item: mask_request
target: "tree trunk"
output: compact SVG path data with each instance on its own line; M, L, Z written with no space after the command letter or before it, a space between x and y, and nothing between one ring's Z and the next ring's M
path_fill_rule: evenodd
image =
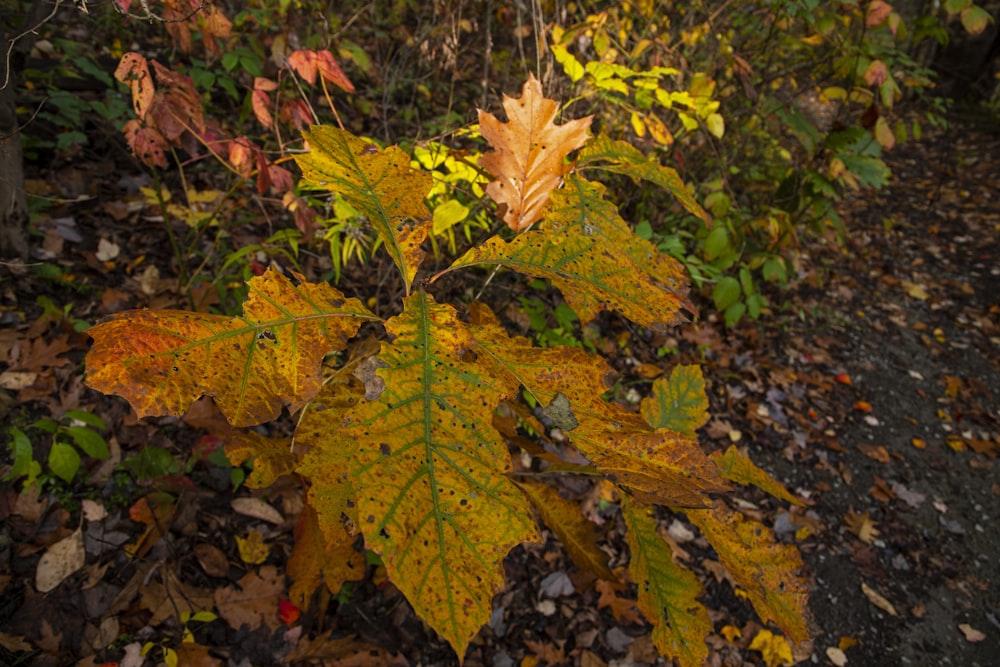
M0 259L15 258L27 260L29 250L27 234L28 213L24 185L24 175L20 135L12 80L8 80L7 84L0 92ZM0 83L7 78L6 73L7 66L5 62L0 68ZM7 53L7 43L0 27L0 43L3 47L3 54Z

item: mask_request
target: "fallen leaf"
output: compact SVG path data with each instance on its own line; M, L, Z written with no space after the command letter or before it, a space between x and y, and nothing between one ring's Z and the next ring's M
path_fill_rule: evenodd
M98 244L98 248L95 255L98 260L102 262L105 262L113 260L118 257L120 250L119 246L116 244L103 238L100 238Z
M883 596L870 587L864 582L862 582L861 587L864 594L873 605L893 616L899 616L892 604Z
M865 543L870 544L878 537L879 532L875 527L875 522L871 520L869 513L857 514L851 510L844 518L844 522L848 529L857 536Z
M278 615L279 619L285 626L291 626L299 619L301 611L297 606L288 600L279 600Z
M85 551L82 532L82 528L79 528L69 536L51 545L39 561L36 570L36 589L40 592L45 593L53 590L68 577L83 567L85 560Z
M238 536L235 537L239 554L242 561L247 564L254 565L264 564L270 554L270 548L265 541L262 533L256 529L251 529L245 538Z
M228 575L229 567L228 560L226 556L221 550L214 546L206 543L200 543L193 546L193 551L200 565L207 575L218 577L224 577Z
M927 447L927 443L923 440L919 438L913 437L911 442L914 447L918 449L924 449Z
M644 623L644 620L638 612L635 600L619 597L617 591L621 585L616 583L603 580L598 580L594 587L600 594L598 605L599 609L609 608L613 615L618 624Z
M259 498L249 497L242 497L231 500L231 505L233 510L240 514L262 520L277 525L284 523L284 517L276 509Z
M754 638L749 646L750 650L760 651L767 667L778 667L782 665L792 665L794 662L790 645L784 636L774 634L767 630L761 630Z
M919 300L927 300L929 296L924 287L918 284L908 281L902 281L902 286L908 295Z
M236 586L230 586L216 591L214 595L215 604L221 617L235 630L246 624L250 630L254 630L264 624L272 631L282 626L278 616L279 606L279 596L285 591L284 576L273 566L264 566L257 572L251 571L241 579Z
M967 624L960 624L958 627L965 637L966 640L971 643L977 643L985 640L987 635Z
M844 667L847 663L847 656L842 649L835 647L828 647L826 650L826 657L837 667Z
M857 447L862 453L872 459L882 463L888 463L890 460L890 456L888 451L883 445L862 444Z

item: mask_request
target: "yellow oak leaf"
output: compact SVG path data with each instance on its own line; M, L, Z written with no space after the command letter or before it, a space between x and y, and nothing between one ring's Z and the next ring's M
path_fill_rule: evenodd
M567 553L576 565L583 570L600 579L612 581L617 578L608 566L608 555L599 549L596 544L597 535L594 524L585 518L578 503L564 498L553 488L545 484L524 479L517 484L525 493L538 511L544 524L555 533L566 549Z
M559 393L564 396L578 426L566 434L577 449L613 481L631 492L640 501L679 507L706 506L711 502L707 494L723 492L730 488L711 461L701 450L697 439L667 430L655 431L638 415L619 404L604 400L598 387L611 388L614 372L604 359L577 348L534 348L525 338L509 338L488 307L473 303L470 307L470 320L475 352L482 364L490 364L494 375L507 375L513 383L522 384L539 405L550 405Z
M463 656L471 640L490 618L492 599L504 582L503 559L515 545L540 539L528 500L505 474L513 468L504 438L490 426L495 406L515 395L519 385L513 377L495 375L487 359L475 357L472 337L453 307L437 303L420 289L403 300L403 312L384 323L391 340L382 343L373 375L382 380L382 390L371 392L347 413L317 416L329 423L328 438L309 436L314 447L303 467L315 472L327 466L332 472L313 478L310 496L323 524L336 525L342 520L337 508L344 491L352 492L343 502L354 507L357 528L364 534L366 547L382 556L389 579L403 593L419 615Z
M487 185L486 191L501 207L501 214L507 226L520 233L541 219L551 192L560 185L563 177L571 168L565 164L566 155L586 144L592 116L574 120L557 127L554 122L558 109L558 103L544 97L540 82L531 75L522 88L522 97L515 99L504 95L502 103L508 117L508 123L503 123L490 113L482 110L478 111L482 134L494 149L480 159L480 164L497 179Z
M585 323L592 321L602 311L615 310L634 322L663 334L685 319L681 310L695 311L687 298L688 284L684 269L674 258L660 253L654 245L636 236L618 213L617 208L604 198L605 187L573 175L566 178L565 187L551 193L551 202L544 227L523 232L510 242L496 236L471 249L442 273L469 266L504 267L535 277L547 279L561 291L567 303Z
M317 126L303 133L309 145L309 152L295 156L305 179L313 185L336 193L354 208L365 215L403 277L405 289L408 294L415 275L426 254L420 247L434 223L424 200L434 184L431 173L412 169L409 155L397 146L382 148L336 127Z
M623 496L622 509L626 524L628 541L632 556L629 567L632 578L638 586L638 606L653 626L652 640L662 654L677 661L683 667L698 667L707 661L709 653L705 638L712 630L712 624L706 608L695 598L702 593L702 587L694 574L674 562L671 548L659 534L651 507L631 501L628 496Z
M698 510L685 510L686 515L715 549L720 561L738 584L742 587L757 613L763 620L773 622L793 641L800 644L809 640L811 619L807 609L808 585L796 574L802 567L801 557L795 546L777 543L772 531L762 524L728 508L722 501L717 501L712 509Z

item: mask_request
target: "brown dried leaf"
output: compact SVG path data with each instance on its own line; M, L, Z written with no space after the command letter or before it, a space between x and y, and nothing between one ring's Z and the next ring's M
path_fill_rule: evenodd
M544 97L540 82L530 75L518 100L504 95L503 104L509 122L503 123L486 111L478 110L482 134L494 149L481 158L479 163L497 179L487 185L486 192L500 205L504 222L518 233L527 229L541 218L551 192L558 187L569 168L564 162L569 153L583 146L589 138L588 131L592 117L577 119L556 127L554 122L558 109L558 103Z

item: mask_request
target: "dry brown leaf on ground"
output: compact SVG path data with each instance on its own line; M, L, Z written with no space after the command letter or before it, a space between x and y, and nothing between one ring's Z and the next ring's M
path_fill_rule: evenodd
M251 631L265 624L272 631L282 626L278 616L279 596L285 591L284 576L279 574L275 566L264 566L257 572L250 572L238 582L238 587L230 586L216 591L213 599L221 617L235 630L246 624Z
M41 558L36 569L36 587L39 592L46 593L53 590L68 577L83 567L85 560L85 550L83 541L82 528L78 528L74 533L50 546L46 552Z

